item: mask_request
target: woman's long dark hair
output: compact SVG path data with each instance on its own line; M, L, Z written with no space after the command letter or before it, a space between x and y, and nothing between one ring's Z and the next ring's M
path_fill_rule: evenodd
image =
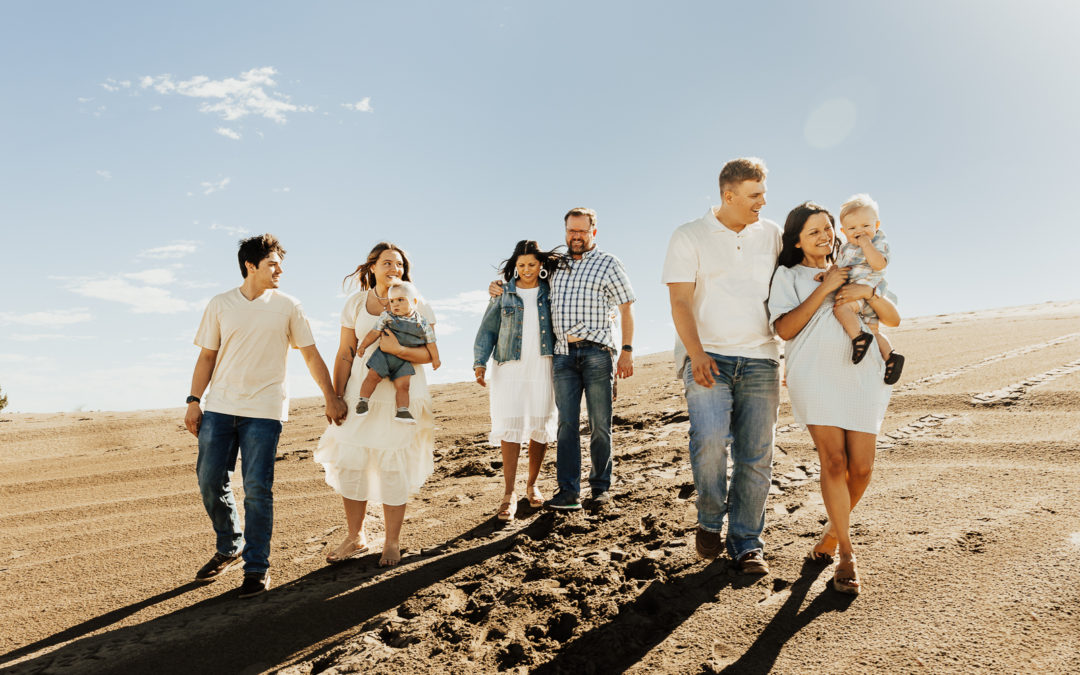
M354 272L346 276L343 281L343 286L349 285L349 280L353 278L352 285L358 285L363 291L375 288L376 282L372 268L384 251L389 250L397 252L401 257L403 262L402 281L410 281L410 263L406 252L395 244L388 242L379 242L369 253L365 262L358 266Z
M566 267L565 254L560 252L558 247L549 251L543 251L535 240L522 240L517 243L513 252L510 257L502 262L498 268L505 281L509 282L514 275L518 258L523 255L534 255L540 263L542 268L550 274L561 267Z
M790 211L786 220L782 236L782 249L778 258L778 264L790 268L802 262L804 254L801 248L797 247L802 232L808 219L818 213L824 213L828 218L835 232L835 218L826 208L811 201L805 201ZM834 236L833 251L826 256L826 261L831 263L835 260L839 252L840 246L838 238Z

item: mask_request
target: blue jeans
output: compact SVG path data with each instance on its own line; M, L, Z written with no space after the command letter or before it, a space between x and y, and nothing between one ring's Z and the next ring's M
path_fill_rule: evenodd
M689 443L690 460L697 492L698 523L704 530L721 532L725 511L728 515L727 551L734 560L749 551L762 548L765 506L771 480L771 465L779 398L778 363L771 360L716 355L709 353L719 370L712 388L705 388L694 381L690 360L686 361L683 376L690 420ZM727 479L727 446L730 440L733 465L730 488Z
M581 399L585 395L591 432L590 449L592 464L589 480L593 495L610 489L612 468L611 435L612 407L613 359L610 351L597 343L570 343L568 355L554 354L553 361L554 394L558 413L557 476L559 490L576 496L580 494L581 456L579 426Z
M240 552L242 541L245 573L260 573L268 570L270 542L273 523L273 501L272 490L277 446L283 423L277 420L228 415L208 411L204 414L198 436L199 449L196 469L203 502L216 534L217 553L232 556ZM245 521L242 531L228 473L235 469L239 449L243 477Z

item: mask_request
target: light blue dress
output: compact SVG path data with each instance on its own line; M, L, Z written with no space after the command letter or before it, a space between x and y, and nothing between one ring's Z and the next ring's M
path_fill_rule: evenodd
M799 424L833 426L848 430L878 434L890 399L892 387L883 383L885 366L877 346L872 346L860 364L851 363L851 342L833 313L833 294L830 294L799 333L785 344L785 375L794 417ZM823 270L800 265L790 268L779 266L774 273L768 304L770 326L781 316L800 305L821 284L813 278Z

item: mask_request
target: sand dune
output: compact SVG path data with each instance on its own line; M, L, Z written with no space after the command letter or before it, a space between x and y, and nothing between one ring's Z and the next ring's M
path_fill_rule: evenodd
M205 586L190 579L212 551L213 538L195 486L195 440L182 427L182 410L0 416L0 667L6 672L458 672L471 671L743 673L874 672L1080 672L1080 336L1080 301L913 319L891 334L909 360L886 419L873 481L852 522L866 591L854 601L825 588L831 572L802 562L826 518L818 490L816 453L805 430L793 424L784 393L765 534L772 573L763 579L733 576L724 560L708 564L693 556L693 484L686 456L687 415L668 354L639 358L637 374L621 384L615 411L616 508L602 513L541 514L521 505L518 521L502 528L491 518L502 495L497 452L487 446L487 391L469 383L436 387L437 472L409 508L404 540L409 552L396 570L379 570L375 554L331 568L323 562L326 546L341 537L341 508L310 456L324 425L317 400L296 400L279 449L271 592L247 602L235 599L239 573ZM552 493L555 465L548 463L541 488ZM382 524L376 508L367 529L378 540Z

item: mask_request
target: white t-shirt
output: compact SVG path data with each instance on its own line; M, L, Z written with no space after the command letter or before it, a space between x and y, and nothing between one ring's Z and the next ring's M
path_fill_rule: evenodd
M211 380L203 398L203 406L206 411L245 417L288 420L288 395L285 381L288 347L301 348L316 344L299 300L275 290L268 290L251 302L236 288L212 298L207 306L194 341L197 346L218 352Z
M702 346L706 352L726 356L779 360L778 344L768 322L767 304L771 279L781 247L781 229L777 224L763 219L747 226L739 234L719 223L711 207L703 217L680 226L671 237L662 273L662 283L695 282L692 308ZM676 360L681 366L686 352L677 337Z

